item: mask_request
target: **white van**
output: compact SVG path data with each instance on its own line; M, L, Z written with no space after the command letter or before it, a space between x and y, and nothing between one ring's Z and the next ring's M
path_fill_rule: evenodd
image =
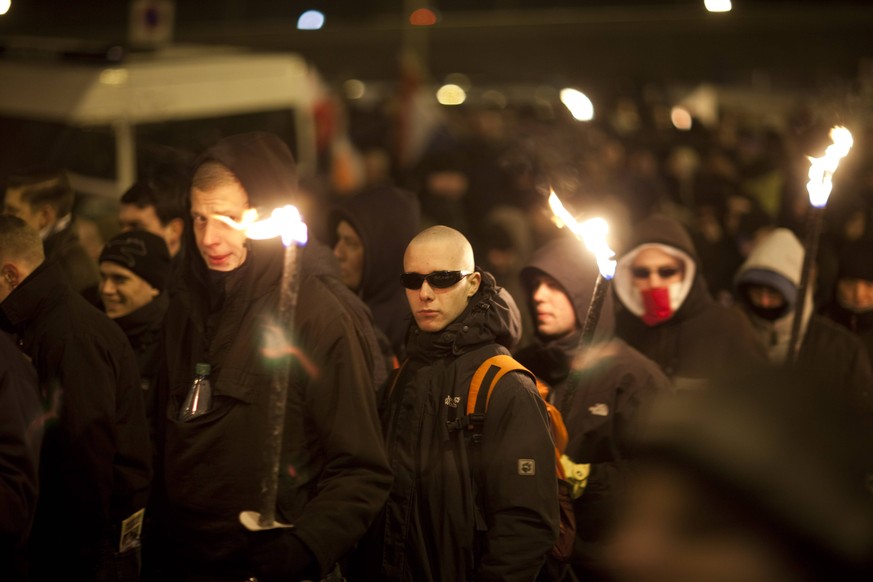
M264 53L229 47L203 46L171 46L151 51L126 53L121 47L88 53L66 49L53 55L51 49L27 51L8 50L0 61L0 183L11 173L33 165L66 168L77 192L116 200L137 179L137 169L150 145L180 146L197 154L222 136L254 130L275 132L287 142L299 163L301 175L314 174L316 163L315 134L313 108L317 92L313 73L301 56L287 53Z

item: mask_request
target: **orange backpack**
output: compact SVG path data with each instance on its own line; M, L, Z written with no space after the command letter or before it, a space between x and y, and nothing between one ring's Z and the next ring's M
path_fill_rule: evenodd
M555 446L555 468L558 479L558 495L560 510L559 538L551 551L551 555L561 561L567 561L571 555L576 531L574 514L570 492L571 488L567 480L560 460L568 441L568 433L559 410L545 399L550 389L532 373L509 355L496 355L484 361L477 369L472 378L467 399L466 417L469 421L468 429L473 430L473 443L481 442L483 425L492 393L501 378L509 372L517 371L527 374L536 382L538 391L546 406L549 415L552 438ZM482 392L482 385L487 385L487 390Z

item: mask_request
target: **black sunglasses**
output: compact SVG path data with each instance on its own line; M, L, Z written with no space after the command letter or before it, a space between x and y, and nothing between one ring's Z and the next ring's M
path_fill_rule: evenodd
M402 285L406 288L412 290L419 290L425 281L433 288L440 289L444 289L452 287L462 279L474 273L467 271L435 271L425 275L417 273L403 273L400 278Z
M649 278L652 272L656 272L661 279L666 279L674 276L681 271L680 269L675 267L660 267L656 269L650 269L646 267L635 267L631 269L632 277L639 279L645 279Z

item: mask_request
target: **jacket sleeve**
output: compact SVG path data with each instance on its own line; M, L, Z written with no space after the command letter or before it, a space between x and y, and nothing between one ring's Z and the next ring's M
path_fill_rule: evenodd
M550 436L547 412L534 384L526 375L511 373L505 376L493 390L487 411L482 436L478 479L487 528L477 580L534 580L558 537L559 515L554 445Z
M321 362L327 363L307 389L305 406L315 428L324 464L315 494L306 504L301 515L295 521L295 533L316 558L324 575L362 537L384 504L393 480L385 452L376 409L372 375L351 316L341 316L329 321L321 320L319 337L313 347Z

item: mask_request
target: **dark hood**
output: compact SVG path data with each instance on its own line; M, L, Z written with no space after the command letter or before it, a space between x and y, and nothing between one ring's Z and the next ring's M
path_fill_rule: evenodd
M194 165L198 167L208 160L217 161L226 166L233 172L248 194L250 205L261 212L297 202L298 181L297 166L292 154L286 143L276 135L264 132L253 132L223 138L203 153Z
M471 297L467 307L458 318L441 331L432 333L421 331L416 325L412 325L407 343L407 352L411 359L422 361L432 361L444 357L457 356L493 342L512 350L520 339L521 328L520 313L512 298L501 288L497 286L494 277L489 273L477 268L481 275L480 289Z
M246 191L251 206L257 208L262 216L281 206L298 203L297 176L296 163L287 145L275 135L262 132L254 132L224 138L208 149L196 160L195 169L207 161L216 161L228 167L235 175ZM186 230L189 248L196 250L188 254L189 269L192 273L191 283L194 297L210 296L212 309L223 302L223 298L216 298L216 294L225 291L251 299L269 292L277 286L282 272L284 246L279 238L247 241L248 253L245 263L235 271L228 273L210 273L197 249L190 222ZM303 276L327 274L337 276L339 271L335 259L327 248L311 237L301 254ZM201 313L211 307L193 298L190 307L196 312Z
M570 298L575 310L577 321L580 327L584 324L591 299L599 272L595 259L579 240L574 237L567 236L555 239L537 249L521 272L520 277L526 292L525 301L534 321L536 321L536 314L531 300L534 279L538 274L542 273L556 280ZM611 337L614 327L614 309L612 296L608 293L595 332L596 341Z
M328 218L328 235L331 248L336 244L336 228L341 220L347 221L361 238L364 249L364 265L359 293L365 302L389 297L393 298L404 296L398 280L403 270L403 255L408 244L419 231L420 217L420 206L415 194L386 185L378 185L352 196L335 206Z

